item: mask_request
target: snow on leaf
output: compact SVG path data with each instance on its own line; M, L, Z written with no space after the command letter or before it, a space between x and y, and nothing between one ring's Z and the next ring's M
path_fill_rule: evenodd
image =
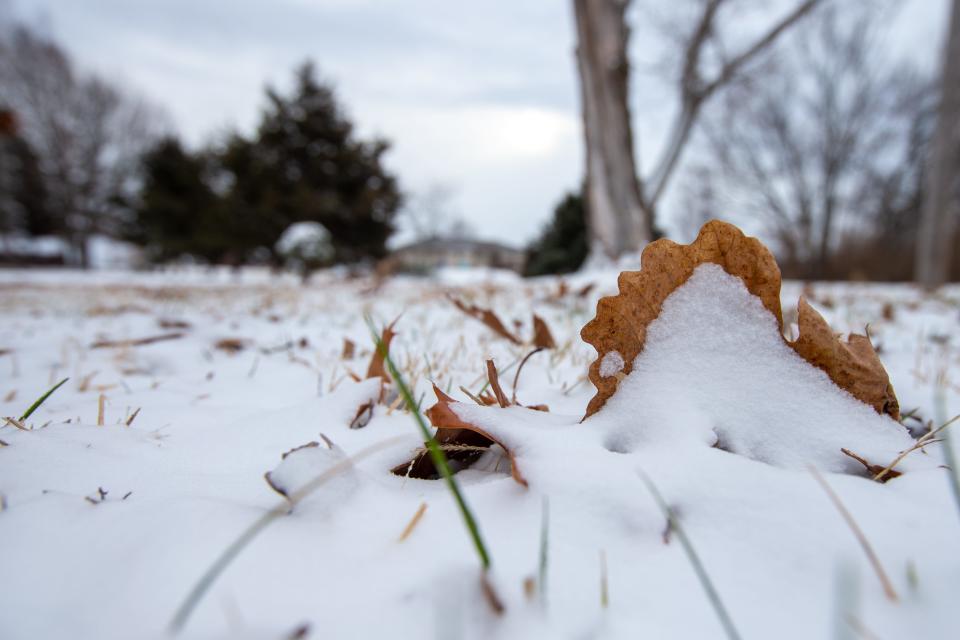
M774 316L778 327L782 327L782 311L780 305L780 271L771 253L757 239L746 236L734 225L715 220L705 224L694 242L688 245L680 245L663 238L649 245L643 250L640 271L621 273L618 281L619 295L603 298L598 302L596 317L581 330L581 338L596 348L599 355L590 368L589 377L598 391L588 405L585 418L595 414L617 390L621 382L632 370L636 358L644 349L649 325L659 317L665 300L679 287L688 281L699 265L717 264L727 273L741 280L750 293L760 299L764 308ZM878 412L898 419L898 404L888 377L866 336L851 335L848 342L840 342L822 318L802 298L799 303L800 335L796 341L788 344L806 361L824 371L835 384ZM614 357L610 353L616 353L623 362L622 375L612 375Z

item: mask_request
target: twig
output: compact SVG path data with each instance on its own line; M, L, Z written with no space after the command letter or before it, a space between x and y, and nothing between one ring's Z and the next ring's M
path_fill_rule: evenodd
M815 467L809 466L809 471L827 494L831 501L840 513L853 533L868 559L878 577L887 598L893 602L898 602L898 597L875 552L865 535L856 522L851 514L846 508L839 497Z

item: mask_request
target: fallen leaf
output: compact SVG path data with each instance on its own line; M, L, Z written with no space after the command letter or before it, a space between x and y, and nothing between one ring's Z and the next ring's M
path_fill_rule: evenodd
M473 305L467 304L448 294L448 299L459 309L468 315L480 321L493 331L502 337L517 345L521 345L522 341L517 336L510 332L495 313L490 310Z
M444 393L435 384L433 388L438 401L425 412L432 425L437 428L435 439L445 450L447 458L468 465L475 461L494 443L498 444L506 453L511 464L511 474L515 481L524 486L528 486L527 482L519 471L512 454L502 443L488 434L482 429L461 419L451 407L460 403ZM409 462L398 465L392 469L392 473L403 476L426 479L439 477L428 452L424 450L420 452Z
M833 382L859 400L871 406L879 413L890 415L895 421L900 419L899 404L888 376L869 339L864 335L851 334L846 342L837 338L823 317L807 303L802 297L798 304L798 315L799 337L789 345L804 359L826 372Z
M547 324L540 316L533 314L533 326L534 330L533 343L535 347L548 349L552 349L556 348L556 344L551 332Z
M659 316L663 303L670 294L689 279L697 267L706 263L717 264L729 274L741 279L750 293L758 297L782 329L783 321L780 300L781 275L773 256L757 239L746 236L734 225L715 220L705 224L694 242L688 245L680 245L666 239L655 241L643 250L640 271L621 273L618 280L619 295L599 299L595 318L580 331L583 340L595 347L599 355L590 367L589 378L598 391L589 403L584 419L596 413L616 391L620 381L628 375L638 354L643 350L648 326ZM852 335L844 344L833 334L822 317L801 298L799 305L800 337L789 345L802 357L825 372L835 384L877 411L898 419L899 407L887 375L867 337Z
M383 354L379 348L375 348L371 357L366 376L367 379L375 377L380 377L385 383L389 383L391 379L386 371ZM393 338L397 334L393 331L393 327L396 321L384 327L381 338L381 342L383 346L383 351L389 353L390 344Z
M347 338L343 338L343 345L341 355L341 360L352 360L354 356L355 352L355 343L351 340Z

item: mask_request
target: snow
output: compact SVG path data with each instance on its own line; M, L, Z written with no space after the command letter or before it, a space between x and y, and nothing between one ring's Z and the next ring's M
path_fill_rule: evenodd
M599 369L599 375L604 378L609 377L623 370L625 363L621 354L616 351L610 351L603 355Z
M901 426L859 405L785 347L769 314L735 280L707 266L667 300L621 390L592 418L579 422L594 389L582 379L596 353L577 336L599 297L615 292L615 271L580 274L567 280L571 290L596 281L591 297L555 299L557 281L463 271L434 280L398 278L373 292L370 282L320 272L309 284L265 271L173 270L148 274L0 271L0 350L0 414L16 416L62 376L72 378L28 419L34 430L0 429L0 488L6 507L0 514L4 596L0 601L0 638L165 638L173 614L208 566L253 523L278 505L285 512L258 535L214 582L180 633L185 638L283 638L305 623L310 637L579 638L717 638L724 633L677 539L664 543L665 520L639 475L651 477L674 509L744 639L833 637L835 627L852 634L849 619L879 637L953 638L960 620L954 597L960 580L959 520L938 443L907 456L901 477L879 485L839 452L841 445L882 465L913 441ZM862 330L868 322L904 409L936 420L935 390L942 383L948 416L960 411L959 288L929 294L909 286L816 284L808 297L838 331ZM511 450L530 488L517 485L496 453L457 476L493 558L491 579L506 607L504 616L493 615L480 592L478 560L444 483L391 475L421 446L414 422L402 408L377 405L367 427L349 428L359 406L379 395L379 381L351 381L366 371L371 342L365 312L380 325L400 316L391 352L425 407L433 402L430 381L462 400L455 412L495 435ZM530 357L518 380L517 395L526 404L546 403L552 412L474 406L457 388L480 390L486 357L494 357L509 396L517 360L526 353L453 308L443 294L458 285L457 295L496 310L507 323L543 316L561 347ZM891 604L846 523L806 467L816 465L868 537L900 598ZM523 581L537 574L543 497L550 509L546 602L524 596ZM290 492L379 442L381 447L349 465L293 507L264 480L265 473ZM188 322L182 338L135 347L92 350L94 340L141 338L166 332L159 319ZM610 607L600 607L600 551L608 558ZM234 355L214 347L221 338L244 338L252 345ZM788 282L783 291L784 310L793 308L802 285ZM429 507L406 541L399 536L423 502ZM358 344L354 359L340 360L344 337ZM105 397L104 426L96 426L100 394Z

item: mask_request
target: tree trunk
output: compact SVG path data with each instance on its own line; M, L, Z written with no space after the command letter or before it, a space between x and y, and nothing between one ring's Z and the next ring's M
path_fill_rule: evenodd
M626 52L629 33L624 16L629 0L574 0L578 42L576 51L580 78L586 154L586 180L584 192L590 230L590 262L614 260L627 253L638 251L651 239L648 229L647 214L643 206L633 153L633 143L628 105L628 81L629 67Z
M951 265L958 203L958 174L960 170L960 0L953 0L942 71L940 100L937 125L931 145L925 200L916 248L915 277L918 282L928 287L936 287L948 279Z

